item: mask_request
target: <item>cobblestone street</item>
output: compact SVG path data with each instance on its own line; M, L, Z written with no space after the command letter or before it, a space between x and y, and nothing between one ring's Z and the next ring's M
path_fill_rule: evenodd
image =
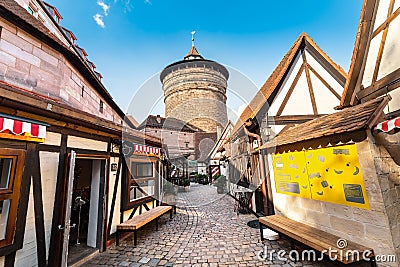
M274 255L273 260L260 260L256 255L266 247L268 251L284 249L287 253L290 249L289 241L281 238L277 241L266 241L260 243L259 230L247 226L247 222L256 219L255 215L243 214L237 216L234 210L234 199L228 195L218 195L214 186L192 184L190 191L178 194L178 201L186 205L179 205L173 220L169 222L169 216L165 215L160 220L159 230L155 231L153 222L138 231L138 246L134 248L132 235L122 241L118 248L114 245L82 266L276 266L282 266L286 267L295 266L319 266L323 267L336 266L326 261L318 263L283 261L277 259L277 255Z

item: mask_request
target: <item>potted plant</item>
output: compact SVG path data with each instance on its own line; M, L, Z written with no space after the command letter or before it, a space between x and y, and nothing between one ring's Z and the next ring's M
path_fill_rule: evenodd
M185 189L185 190L187 193L190 189L190 180L186 178L186 179L183 180L183 185Z
M214 184L217 188L217 193L219 194L226 193L227 180L225 176L223 175L218 175L215 180Z

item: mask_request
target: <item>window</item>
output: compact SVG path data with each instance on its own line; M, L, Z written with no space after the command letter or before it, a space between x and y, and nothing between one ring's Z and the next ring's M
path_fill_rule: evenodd
M100 100L100 103L99 110L102 114L104 110L104 104L102 100Z
M15 231L16 217L19 199L20 190L20 186L23 170L25 154L25 150L11 149L0 149L0 247L12 244L13 242Z
M84 97L85 88L82 84L81 91L81 97ZM101 103L101 102L100 101L100 103Z
M28 11L32 16L34 13L34 12L31 6L28 6Z
M134 176L135 176L134 178L153 177L153 163L132 163L132 170L134 170L135 171Z
M156 159L150 159L146 157L141 157L135 156L130 159L130 168L127 172L126 177L126 186L123 186L123 191L126 192L122 194L125 196L124 202L124 206L125 210L132 208L136 206L140 203L145 203L151 201L152 197L156 195L156 173L155 169L157 165Z
M33 3L29 3L27 9L27 10L31 15L36 16L36 14L38 10L38 9Z

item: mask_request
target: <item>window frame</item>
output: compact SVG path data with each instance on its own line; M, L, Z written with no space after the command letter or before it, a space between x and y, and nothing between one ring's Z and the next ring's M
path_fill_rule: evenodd
M138 155L133 155L132 157L126 160L126 165L129 164L125 169L125 173L123 174L124 180L122 191L122 195L123 199L122 203L122 207L124 211L131 209L151 201L157 193L158 182L157 177L157 170L159 162L158 158L150 156ZM133 199L130 198L131 187L136 186L141 182L145 182L146 181L154 181L154 192L152 195L148 195L148 192L144 193L141 197ZM140 177L134 178L131 174L132 166L137 166L141 164L149 164L150 162L152 165L152 176ZM131 166L131 169L128 167Z
M9 180L8 188L0 189L0 201L10 200L10 205L7 220L7 225L5 231L5 238L0 240L0 248L13 244L16 228L16 223L20 194L20 189L24 168L26 151L21 149L0 148L0 158L13 158Z

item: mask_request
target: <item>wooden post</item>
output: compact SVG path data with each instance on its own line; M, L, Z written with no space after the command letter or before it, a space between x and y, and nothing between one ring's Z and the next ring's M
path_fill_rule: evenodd
M56 189L56 196L54 201L53 216L50 242L49 253L48 266L58 266L60 263L61 253L61 249L62 231L57 227L63 223L64 216L62 213L64 210L64 204L65 172L65 168L67 152L67 135L62 133L60 148L58 169Z
M34 160L34 166L32 175L33 183L34 210L35 216L36 241L37 251L38 266L46 266L46 244L45 239L44 216L43 207L41 178L39 152L36 145Z

